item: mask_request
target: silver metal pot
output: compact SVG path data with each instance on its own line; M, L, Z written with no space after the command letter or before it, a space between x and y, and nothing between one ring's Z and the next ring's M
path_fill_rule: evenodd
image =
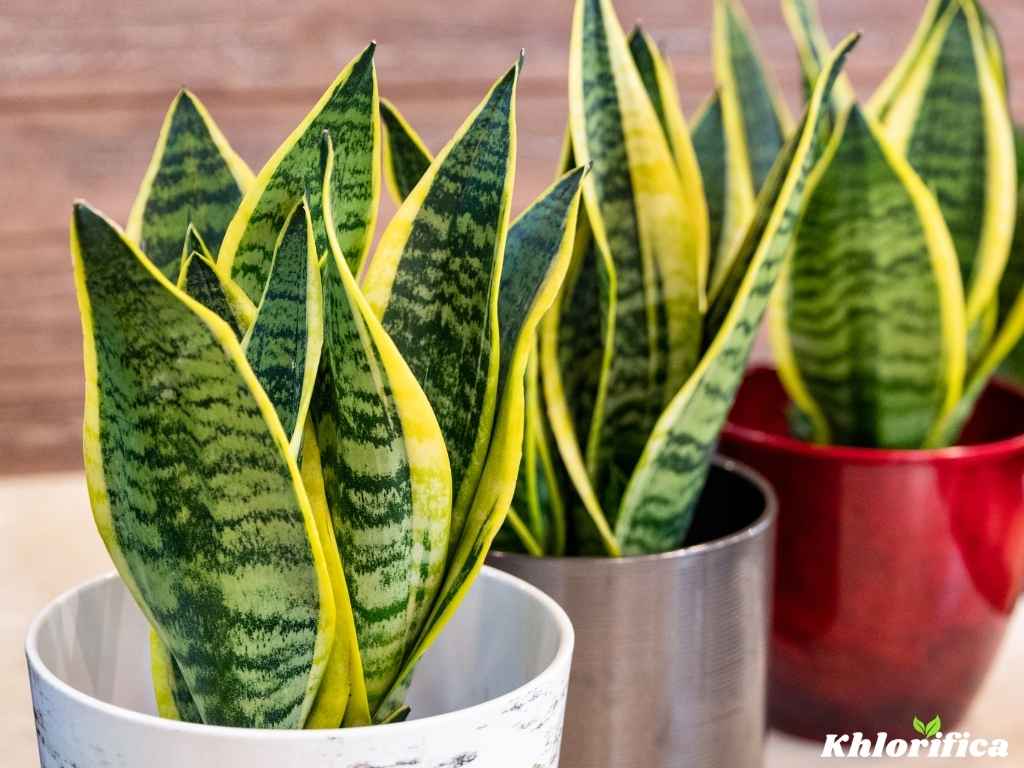
M574 624L577 640L571 675L561 764L563 768L756 768L761 765L766 719L766 685L776 509L774 494L762 478L741 465L725 460L715 461L685 547L662 555L622 558L534 558L520 554L493 553L488 562L539 587L563 606Z

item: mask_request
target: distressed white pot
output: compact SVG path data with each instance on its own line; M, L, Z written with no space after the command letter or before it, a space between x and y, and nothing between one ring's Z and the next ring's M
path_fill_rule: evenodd
M157 718L149 670L148 625L118 578L112 574L82 586L57 599L39 615L30 628L26 647L42 768L395 768L552 768L557 765L574 636L568 617L556 603L528 583L485 567L459 611L419 666L408 699L413 716L405 723L329 731L270 731L214 727L174 722Z

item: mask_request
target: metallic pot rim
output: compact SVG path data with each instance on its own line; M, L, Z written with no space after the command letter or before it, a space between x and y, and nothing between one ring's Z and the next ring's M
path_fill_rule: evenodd
M615 557L603 556L549 556L537 557L527 554L492 550L487 557L498 563L502 561L547 562L569 564L577 563L586 568L591 568L603 565L609 567L622 567L666 561L695 559L757 539L769 533L774 527L778 512L778 502L773 488L762 475L743 463L726 457L715 456L712 465L730 474L738 476L753 486L763 497L763 509L754 521L734 532L707 542L656 554Z

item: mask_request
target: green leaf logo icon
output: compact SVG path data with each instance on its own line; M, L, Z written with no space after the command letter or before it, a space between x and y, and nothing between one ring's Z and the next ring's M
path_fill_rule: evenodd
M941 718L937 715L926 724L919 718L915 716L913 720L913 728L918 733L929 739L936 735L941 730Z

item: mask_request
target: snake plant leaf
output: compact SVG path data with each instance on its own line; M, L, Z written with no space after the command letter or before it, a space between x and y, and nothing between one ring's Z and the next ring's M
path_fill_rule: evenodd
M86 388L84 447L87 482L97 527L123 580L177 664L205 723L248 727L301 728L310 710L334 639L334 601L309 502L276 412L252 372L229 325L178 290L111 222L80 202L72 215L71 244L83 327Z
M169 652L160 640L155 630L150 629L150 647L151 669L158 715L165 719L194 723L203 723L202 717L189 690L180 669Z
M530 547L531 542L524 538L523 543L527 550L538 549L537 554L549 553L556 556L564 554L566 539L565 508L546 430L540 383L539 353L534 349L526 369L525 388L525 419L523 443L523 457L512 509L508 514L511 521L517 507L526 510L528 522L527 530L536 547Z
M694 365L699 349L707 255L701 249L680 177L675 168L671 151L610 0L577 0L570 51L570 128L576 162L594 164L583 191L588 220L609 286L609 321L613 351L597 395L586 446L587 471L597 487L609 487L608 478L627 477L643 449L643 436L654 423L661 408L680 387Z
M325 345L315 411L328 505L350 593L370 712L375 714L420 634L443 578L448 548L452 498L451 471L441 429L426 396L357 285L342 254L331 218L332 205L323 205L330 250L324 268ZM333 149L325 136L323 190L328 203L332 194Z
M383 128L383 153L384 175L387 187L396 204L401 204L426 172L433 159L431 154L420 137L392 103L384 98L380 100L381 123Z
M800 63L805 95L809 98L832 46L821 22L817 0L782 0L781 4L784 17L797 47ZM845 73L841 73L833 88L831 99L834 116L839 117L853 104L856 99L852 85Z
M951 413L961 394L966 365L966 331L962 291L953 243L933 194L859 107L854 106L839 126L817 173L789 267L782 281L773 326L780 372L799 409L811 419L816 441L890 448L915 448L934 443L936 425Z
M409 672L438 636L463 600L483 564L492 542L503 524L512 501L522 454L525 398L524 379L531 352L535 348L537 327L552 304L562 284L571 258L583 183L588 168L582 167L571 171L560 179L518 217L509 230L501 275L498 313L501 343L500 353L502 377L498 387L499 405L495 429L480 482L468 517L425 631L399 679L399 684L407 683Z
M651 435L635 473L630 478L617 519L616 536L626 554L663 552L681 545L706 478L717 436L730 410L769 297L782 264L793 245L799 215L805 202L809 177L822 140L821 126L827 118L829 94L846 56L858 38L855 34L842 42L824 68L798 132L787 143L759 198L758 207L736 263L748 265L736 294L723 300L729 307L721 321L715 325L697 369L663 413Z
M571 482L567 490L566 506L573 523L574 550L580 554L618 554L618 546L592 485L581 446L587 444L589 433L613 353L614 331L613 267L594 242L585 206L578 212L573 254L563 286L542 323L540 337L540 363L546 413L559 458ZM563 153L562 169L576 167L571 138L567 137Z
M497 314L498 295L507 230L515 157L515 92L521 65L521 58L493 87L437 157L390 222L361 280L365 295L424 390L440 423L450 459L455 499L452 515L451 540L458 541L481 474L494 422L497 397L500 341Z
M182 269L178 283L178 287L201 304L212 311L227 323L240 339L256 315L256 309L245 295L230 279L220 273L214 262L200 252L192 251L190 255L182 261Z
M714 274L718 257L721 252L722 233L727 203L728 171L727 145L724 129L721 99L717 90L699 111L694 123L692 141L698 161L709 219L709 274Z
M756 197L784 143L791 123L788 113L756 50L752 28L741 6L733 0L715 0L713 31L713 57L727 151L726 203L718 252L714 257L715 270L711 276L709 295L714 296L729 270L756 208Z
M927 41L883 120L885 131L895 150L905 154L911 165L937 195L941 211L953 237L965 289L967 322L975 337L972 354L988 340L975 331L995 297L1012 241L1017 189L1013 129L1003 85L1003 70L988 48L989 41L975 0L962 0L950 5L934 22Z
M1007 266L1000 283L998 306L998 327L1005 327L1011 311L1024 289L1024 189L1018 191L1015 236ZM1001 371L1018 384L1024 384L1024 344L1017 344L1001 364ZM1024 128L1018 126L1015 131L1015 145L1018 169L1024 169Z
M303 434L301 475L312 509L335 601L336 619L335 639L317 695L305 725L307 729L336 728L342 724L349 726L362 726L372 724L353 610L328 505L320 452L315 435L315 426L307 416L307 424Z
M912 75L922 59L940 20L952 9L959 4L960 0L930 0L910 42L896 64L873 94L867 105L867 112L883 124L888 118L890 113L908 90L914 88Z
M301 123L275 152L251 185L229 225L218 255L218 263L238 284L254 302L259 302L271 267L277 238L297 199L307 196L314 226L318 254L324 255L329 249L320 208L319 152L322 132L327 129L339 150L335 155L333 218L339 228L336 234L348 262L354 271L361 264L372 240L377 213L380 182L380 124L376 72L373 64L374 44L370 44L358 57L346 66Z
M1024 357L1024 344L1019 343L1024 332L1024 193L1017 197L1017 208L1015 236L1007 266L1000 283L996 327L992 340L978 361L969 370L962 399L941 430L944 436L941 445L954 445L993 373L1000 371L1018 384L1022 382L1022 369ZM1024 167L1024 129L1018 128L1014 131L1018 168Z
M678 97L678 88L671 65L650 36L638 25L631 34L628 41L633 59L669 144L681 181L687 209L691 214L689 218L696 250L701 256L702 264L706 271L709 255L709 233L707 204L698 159Z
M251 171L231 147L201 102L189 91L183 89L175 97L165 117L155 150L131 211L126 230L128 237L137 243L150 259L169 279L174 279L179 271L183 235L189 226L195 226L215 251L219 248L229 223L253 179Z
M176 286L228 323L238 338L242 337L255 318L256 308L240 288L218 269L198 231L190 223L186 236L181 258L181 265Z
M307 202L303 200L295 205L286 219L273 257L272 266L255 319L241 343L250 366L273 404L289 440L292 455L298 457L301 446L303 430L319 365L323 340L323 300L313 223Z

